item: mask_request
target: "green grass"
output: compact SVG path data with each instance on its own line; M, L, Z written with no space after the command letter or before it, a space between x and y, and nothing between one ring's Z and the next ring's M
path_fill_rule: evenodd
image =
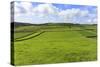
M31 33L27 32L23 33L24 32L17 32L19 33L14 33L14 39L17 39L22 38L31 34L32 33L34 32L29 32Z
M45 27L47 28L41 28L41 31L46 31L40 35L39 35L35 37L32 36L38 33L35 33L27 37L28 36L21 38L24 39L28 38L30 39L20 41L15 41L14 44L14 64L17 65L35 64L57 63L70 62L88 61L92 61L97 59L97 44L96 46L97 42L96 39L90 38L85 37L88 35L94 35L94 32L96 36L96 34L93 30L92 33L86 30L84 30L79 27L71 28L66 27L52 28L54 29L49 28ZM82 31L77 31L77 30L81 30ZM33 28L32 30L34 30ZM30 33L29 31L28 33ZM18 39L20 40L20 38ZM16 36L17 38L17 35ZM29 38L30 37L32 38Z

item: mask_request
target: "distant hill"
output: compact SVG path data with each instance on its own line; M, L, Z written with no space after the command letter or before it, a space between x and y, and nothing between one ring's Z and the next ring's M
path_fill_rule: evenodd
M79 24L67 23L49 23L37 24L26 23L20 22L13 22L12 21L11 26L14 27L27 26L70 26L75 25L79 25Z
M22 26L33 25L29 23L28 23L16 22L11 22L11 26L17 27Z
M24 23L22 22L13 22L12 21L11 26L17 27L24 26L75 26L88 25L97 25L95 24L79 24L67 23L51 23L53 22L50 23L38 24Z

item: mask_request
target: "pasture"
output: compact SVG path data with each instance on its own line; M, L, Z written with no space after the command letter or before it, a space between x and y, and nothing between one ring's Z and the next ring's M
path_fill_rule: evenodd
M32 25L28 26L28 25L26 26L16 27L14 30L14 42L12 41L13 45L12 43L14 49L14 53L13 57L14 61L13 63L14 65L18 65L35 64L46 64L57 63L72 62L76 62L89 61L93 61L97 59L97 32L96 25L77 25L73 26L61 25L44 25L36 25L38 26Z

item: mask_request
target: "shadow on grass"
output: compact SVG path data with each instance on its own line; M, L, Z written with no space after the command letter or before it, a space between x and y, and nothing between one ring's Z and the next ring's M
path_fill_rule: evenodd
M33 32L31 33L26 35L16 38L15 39L15 40L18 39L26 37L31 35L37 32ZM24 32L23 33L24 35Z
M31 36L31 37L23 39L13 41L15 42L22 41L34 38L40 35L46 31L43 31L39 33L39 34Z

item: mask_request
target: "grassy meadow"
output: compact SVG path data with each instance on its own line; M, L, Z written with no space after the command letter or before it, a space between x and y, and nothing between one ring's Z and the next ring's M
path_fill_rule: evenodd
M13 60L12 64L17 65L35 64L47 64L56 63L73 62L89 61L93 61L97 59L97 27L96 25L92 25L84 24L83 25L79 24L41 24L39 25L27 25L19 26L14 28L14 40L12 42L13 47L11 48L15 48L13 50L14 52L13 57L12 61Z

